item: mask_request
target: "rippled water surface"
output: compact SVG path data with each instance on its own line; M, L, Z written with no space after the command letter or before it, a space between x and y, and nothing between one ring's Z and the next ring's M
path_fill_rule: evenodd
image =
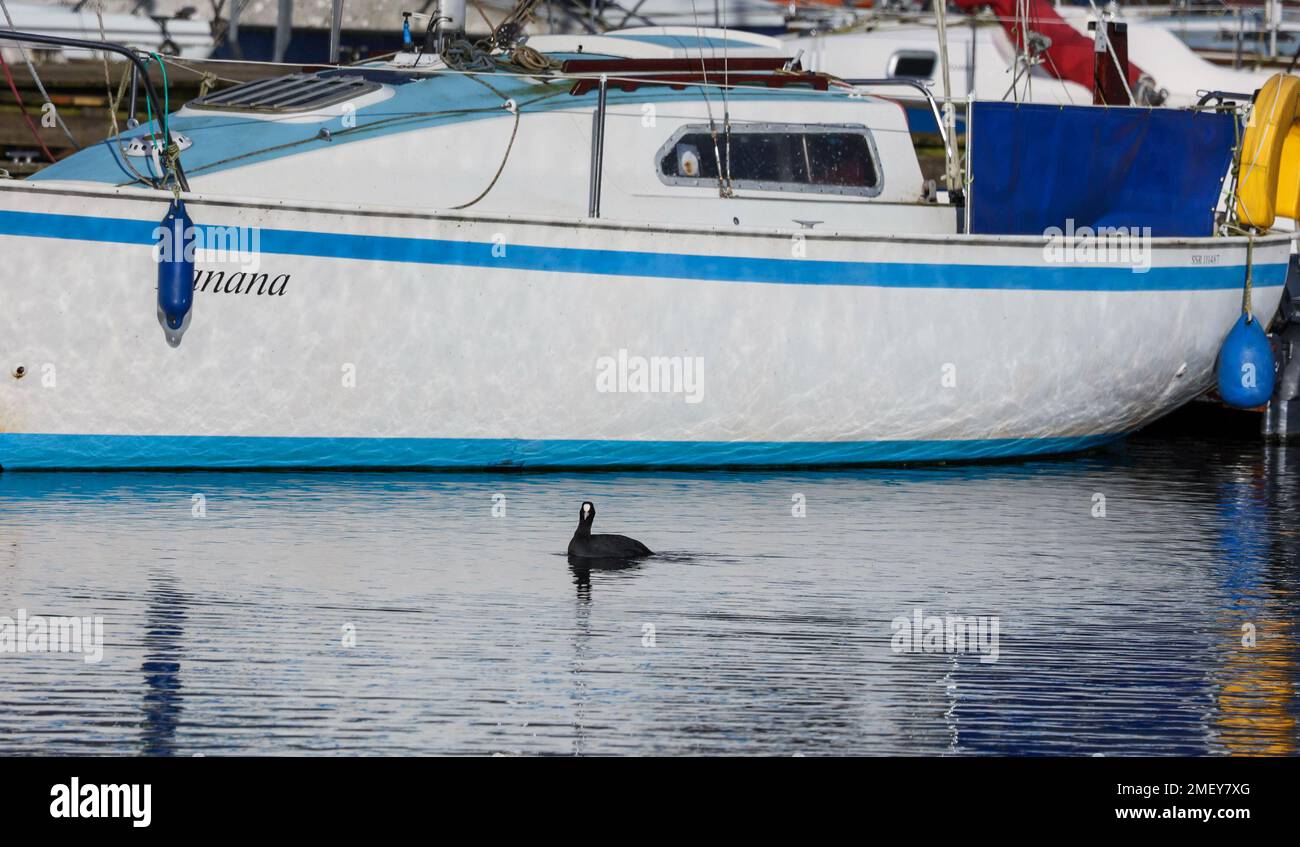
M1297 640L1300 448L1143 437L1084 457L1016 464L816 472L555 474L0 474L0 616L102 616L103 660L89 663L76 653L0 652L0 754L618 754L1294 754L1298 743ZM892 620L920 614L998 617L998 661L967 653L894 651ZM582 499L598 504L596 530L631 534L664 554L623 570L574 571L563 554Z

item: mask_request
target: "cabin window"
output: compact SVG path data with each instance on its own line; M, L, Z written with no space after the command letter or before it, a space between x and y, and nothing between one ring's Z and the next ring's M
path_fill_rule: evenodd
M733 124L728 138L719 123L711 129L708 125L692 125L680 128L658 154L658 176L669 185L705 187L718 185L720 160L724 163L723 176L727 176L728 147L730 155L729 174L732 186L757 190L872 195L880 193L881 178L873 141L864 125Z
M890 63L889 72L889 77L923 80L930 80L933 76L937 60L936 55L929 51L901 51L893 55Z

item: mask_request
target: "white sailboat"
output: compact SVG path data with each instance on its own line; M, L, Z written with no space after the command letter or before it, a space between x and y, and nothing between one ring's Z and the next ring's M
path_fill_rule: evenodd
M413 50L381 63L254 82L215 92L168 117L65 159L27 181L0 181L0 465L7 469L66 467L476 467L800 465L1026 456L1088 448L1122 436L1200 394L1211 384L1218 346L1239 311L1249 261L1256 317L1270 319L1286 277L1290 235L1233 236L1214 231L1208 201L1202 233L1116 241L1143 261L1053 251L1051 233L966 232L972 208L1001 211L1001 200L975 183L927 191L899 104L797 69L763 37L689 27L536 38L489 55ZM175 182L200 242L192 305L162 304L156 256ZM974 126L973 145L1000 143ZM169 166L168 134L183 170Z
M955 17L948 30L950 65L956 93L963 99L1082 104L1092 102L1091 90L1075 81L1060 78L1050 62L1040 58L1026 67L1021 53L998 20L985 15ZM807 52L808 67L848 78L883 77L912 78L929 85L938 85L938 35L933 19L919 19L914 15L901 19L866 15L850 27L788 36L792 45ZM1128 21L1127 44L1128 58L1150 78L1151 99L1161 105L1180 108L1195 105L1206 91L1253 92L1271 75L1267 72L1223 67L1204 60L1166 28L1154 22ZM1093 38L1088 28L1094 18L1086 7L1061 7L1056 10L1082 37ZM901 94L917 105L919 99Z

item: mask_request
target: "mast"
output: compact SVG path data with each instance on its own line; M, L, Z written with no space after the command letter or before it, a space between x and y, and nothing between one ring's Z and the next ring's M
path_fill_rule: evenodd
M961 183L955 149L955 113L952 99L946 23L946 0L934 0L934 5L938 27L940 63L942 71L943 116L948 142L945 146L946 169L945 176L949 194L960 191Z
M292 0L278 0L277 20L274 35L273 61L277 63L284 62L287 50L292 34L292 24L293 4Z
M329 51L328 64L337 64L339 59L343 5L344 0L333 0L332 7L331 22L329 42Z

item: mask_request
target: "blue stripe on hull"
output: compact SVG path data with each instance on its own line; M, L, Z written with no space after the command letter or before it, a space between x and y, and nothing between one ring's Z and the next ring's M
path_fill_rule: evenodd
M260 232L261 253L344 259L555 272L575 274L735 282L938 289L1065 291L1175 291L1240 289L1244 265L1212 265L1176 268L1153 268L1138 274L1127 266L1054 264L1037 266L965 265L934 263L863 262L778 259L508 244L504 257L494 243L288 230L264 229ZM151 246L156 223L150 221L0 210L0 234ZM1254 285L1263 288L1285 284L1286 263L1254 266Z
M420 468L435 469L794 466L975 460L1029 456L1085 450L1119 438L1121 434L1020 439L835 442L706 442L483 439L81 435L0 433L0 469L362 468Z

